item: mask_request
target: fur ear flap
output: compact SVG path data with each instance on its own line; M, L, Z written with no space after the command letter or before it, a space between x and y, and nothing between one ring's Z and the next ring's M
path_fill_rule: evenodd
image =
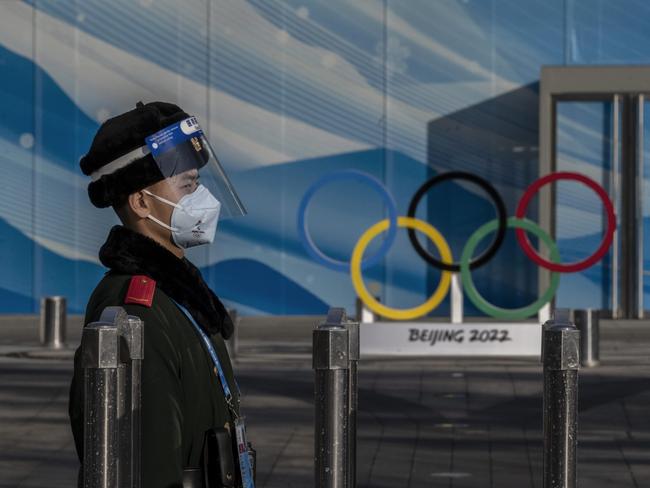
M111 174L102 176L99 180L90 183L88 187L88 194L92 204L99 208L105 208L133 193L164 179L152 155L148 155L118 170Z

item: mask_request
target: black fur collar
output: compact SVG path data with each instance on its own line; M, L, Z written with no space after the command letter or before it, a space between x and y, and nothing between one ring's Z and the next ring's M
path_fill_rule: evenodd
M223 304L204 281L198 268L185 258L180 259L152 239L122 226L115 226L111 230L105 243L100 250L99 255L100 261L113 272L135 275L141 274L151 277L165 293L188 310L203 330L210 334L218 332L225 338L229 338L233 331L233 324Z

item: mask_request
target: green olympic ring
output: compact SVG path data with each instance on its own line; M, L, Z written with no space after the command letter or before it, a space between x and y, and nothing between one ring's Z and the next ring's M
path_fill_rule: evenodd
M474 250L483 238L498 228L498 218L483 225L474 232L464 247L460 261L461 277L463 287L470 301L480 310L488 315L498 319L515 320L522 320L535 314L552 299L559 285L560 274L556 272L551 272L551 280L550 285L543 295L530 305L515 309L505 309L491 304L478 293L472 279L470 268L470 264ZM548 234L536 224L530 220L511 217L507 221L507 228L519 228L534 233L550 250L551 261L560 263L560 255L556 244Z

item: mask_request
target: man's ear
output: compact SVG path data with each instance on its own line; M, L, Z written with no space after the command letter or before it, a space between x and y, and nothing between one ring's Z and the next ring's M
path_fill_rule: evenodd
M128 198L127 203L132 212L134 212L139 218L144 219L151 213L151 209L149 205L148 201L143 191L139 191L129 195Z

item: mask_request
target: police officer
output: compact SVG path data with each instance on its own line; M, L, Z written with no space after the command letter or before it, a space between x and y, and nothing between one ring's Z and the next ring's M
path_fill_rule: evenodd
M143 104L139 102L135 109L104 122L95 136L89 151L81 160L81 170L92 179L87 189L91 202L98 208L112 206L123 224L112 228L99 253L99 258L108 271L92 293L86 309L85 324L97 321L106 306L120 306L144 322L144 357L142 375L142 482L143 488L192 487L204 486L208 464L217 460L223 472L211 473L210 486L252 486L237 450L243 428L239 414L239 394L224 341L233 333L233 323L222 303L205 282L200 272L184 255L185 248L212 243L219 219L243 215L245 210L195 118L173 104L158 102ZM80 353L77 349L70 395L69 415L78 455L83 463L83 375ZM224 433L230 436L231 445L215 442L208 453L208 434L213 440ZM228 473L228 462L235 468Z

